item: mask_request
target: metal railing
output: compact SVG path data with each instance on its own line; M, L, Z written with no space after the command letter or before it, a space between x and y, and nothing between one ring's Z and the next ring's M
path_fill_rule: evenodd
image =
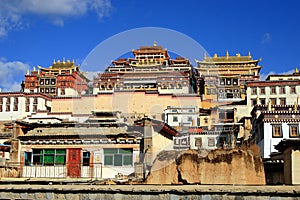
M67 163L64 165L24 165L24 163L8 163L4 166L0 166L0 177L11 178L82 178L101 179L103 174L102 169L103 168L102 163L91 163L87 166L85 166L81 163Z

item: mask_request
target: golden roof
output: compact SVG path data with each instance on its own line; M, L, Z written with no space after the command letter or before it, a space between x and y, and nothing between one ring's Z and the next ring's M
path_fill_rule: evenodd
M61 70L68 70L75 69L77 72L79 68L79 66L75 66L74 63L74 59L73 61L67 60L68 61L62 60L64 61L57 60L56 62L54 59L52 66L48 67L49 68L44 68L40 66L37 67L43 71Z
M227 50L225 56L219 56L216 54L215 53L213 57L207 57L205 53L202 61L196 60L196 62L200 64L211 63L232 63L249 62L258 62L262 59L254 60L252 58L250 52L249 53L247 56L242 56L238 53L234 56L230 56L228 52Z

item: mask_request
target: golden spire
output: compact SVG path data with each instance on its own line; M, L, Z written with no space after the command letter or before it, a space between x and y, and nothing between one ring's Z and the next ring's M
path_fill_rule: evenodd
M293 108L294 111L297 111L297 102L295 101Z
M270 98L267 105L267 110L270 111L272 110L272 104Z
M53 61L53 64L56 64L55 58Z
M227 49L226 54L226 58L230 57L229 56L229 53Z
M295 69L295 73L299 73L299 70L297 66Z
M204 59L206 59L207 55L206 57L206 52L204 52L204 57L203 55Z
M218 56L216 52L214 55L214 58L217 58Z
M248 54L248 58L251 58L251 54L249 50Z
M153 46L157 46L157 42L155 41L154 40Z

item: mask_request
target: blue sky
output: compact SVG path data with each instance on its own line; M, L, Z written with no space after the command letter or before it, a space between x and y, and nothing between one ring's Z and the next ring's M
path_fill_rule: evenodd
M51 65L54 59L75 59L77 64L82 63L90 52L100 43L117 34L129 30L144 27L157 27L169 29L182 33L196 41L211 55L215 54L224 55L227 49L232 56L238 53L246 55L250 51L253 58L263 58L260 63L263 67L261 74L289 72L300 65L300 2L296 0L279 1L255 0L250 1L222 0L211 1L191 0L182 1L160 0L145 1L131 0L50 0L0 0L0 86L4 91L11 90L17 90L26 70L40 65L44 67ZM145 39L145 44L133 44L129 51L143 45L153 45ZM110 51L120 48L121 43L112 45ZM83 71L94 71L87 66ZM182 41L173 41L180 47ZM198 57L189 59L199 59L204 55ZM99 71L103 70L107 66L103 66ZM169 50L173 51L167 46L163 46ZM133 42L129 40L125 42Z

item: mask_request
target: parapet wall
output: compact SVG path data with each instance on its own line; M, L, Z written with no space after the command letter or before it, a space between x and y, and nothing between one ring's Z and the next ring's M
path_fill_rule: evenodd
M120 199L124 200L135 199L167 200L180 199L225 199L230 200L243 199L247 200L276 199L280 200L291 199L295 199L300 196L300 186L235 186L213 185L177 185L167 186L147 185L149 186L141 185L105 185L107 186L99 185L0 185L0 199L14 200L19 199L45 199L49 200L66 199L76 200L87 199L103 199L107 200Z

